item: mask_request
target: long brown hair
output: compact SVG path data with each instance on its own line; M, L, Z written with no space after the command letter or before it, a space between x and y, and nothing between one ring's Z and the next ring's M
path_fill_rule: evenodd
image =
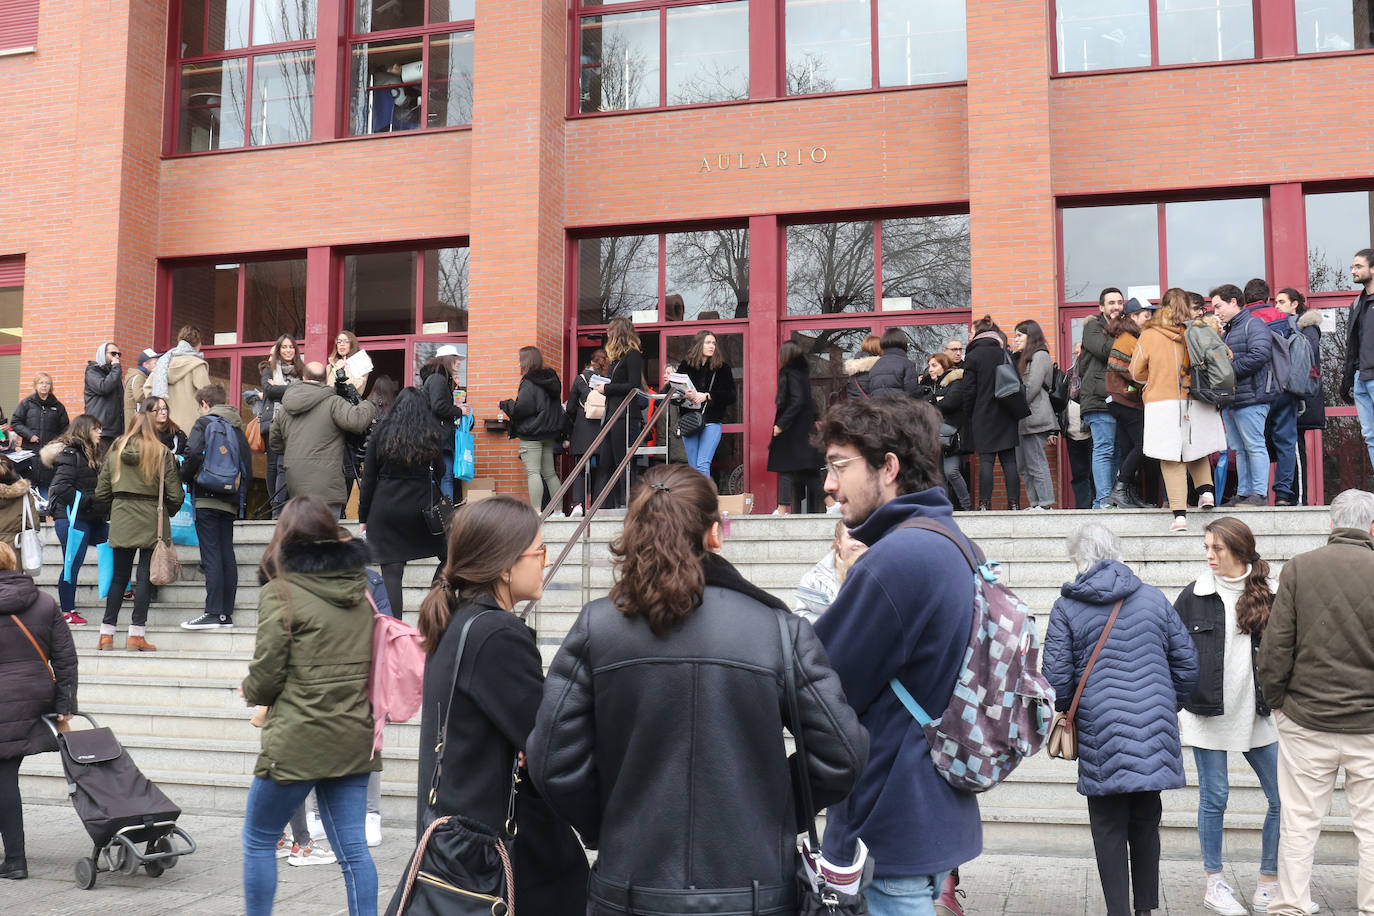
M613 362L620 359L630 350L642 350L641 340L630 319L623 317L616 317L611 320L607 328L606 343L605 348L609 359Z
M1274 597L1268 583L1269 565L1257 552L1255 538L1250 528L1243 522L1232 517L1222 516L1204 526L1204 533L1210 533L1225 544L1228 551L1240 562L1249 564L1250 568L1242 593L1237 601L1236 610L1237 627L1242 634L1260 634L1265 629Z
M720 339L714 332L707 330L700 330L692 339L684 359L685 364L694 368L706 367L716 372L726 364L722 353L722 347ZM716 345L715 350L709 360L705 357L703 351L707 336L715 339Z
M118 483L123 466L121 456L124 449L130 442L137 442L139 449L138 473L146 481L155 481L161 476L167 451L157 434L156 422L152 414L145 410L136 414L129 423L127 431L113 442L109 452L109 460L116 462L112 474L113 481Z
M654 466L643 474L631 497L621 534L610 546L616 579L609 596L625 617L644 616L655 635L664 636L678 620L688 617L700 602L705 586L703 562L705 533L719 520L718 493L712 480L683 464Z
M520 348L518 356L520 372L522 379L532 372L545 368L541 350L536 346L525 346Z
M94 429L101 426L100 420L93 415L84 413L74 418L61 436L57 440L65 446L73 446L80 450L86 458L89 464L93 465L97 464L97 455L91 439L91 434Z
M526 503L509 496L495 496L462 506L451 517L447 539L447 562L420 606L418 626L423 636L423 649L432 654L437 648L459 603L484 595L494 595L496 586L504 574L513 567L538 534L540 527L540 515Z
M304 360L302 354L302 349L296 341L294 334L282 334L274 344L267 359L260 364L260 369L270 369L274 374L281 365L282 359L281 349L284 342L291 342L296 350L295 358L289 365L293 367L297 379L303 378L304 372Z
M337 541L339 529L337 514L318 496L305 495L291 498L284 506L271 538L263 553L259 567L260 576L265 582L277 578L283 571L281 555L284 547L290 543Z
M1028 319L1020 322L1014 327L1014 331L1025 336L1026 340L1020 353L1018 364L1018 373L1024 377L1035 353L1042 350L1048 352L1049 348L1042 329L1038 322Z
M1186 291L1180 288L1169 288L1164 294L1154 316L1150 318L1144 327L1171 328L1184 327L1193 320L1192 306Z

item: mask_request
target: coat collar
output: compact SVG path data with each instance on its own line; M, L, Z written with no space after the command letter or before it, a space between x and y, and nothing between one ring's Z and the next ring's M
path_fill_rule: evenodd
M703 568L705 584L739 592L766 606L781 610L788 611L786 604L767 592L748 582L725 558L713 553L706 553L703 558Z

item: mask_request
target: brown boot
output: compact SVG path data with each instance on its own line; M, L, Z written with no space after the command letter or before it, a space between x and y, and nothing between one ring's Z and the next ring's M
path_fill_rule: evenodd
M126 649L130 651L156 651L157 647L147 642L145 638L141 636L130 636L126 644Z
M106 634L102 634L99 636L98 651L113 650L114 639L113 635Z

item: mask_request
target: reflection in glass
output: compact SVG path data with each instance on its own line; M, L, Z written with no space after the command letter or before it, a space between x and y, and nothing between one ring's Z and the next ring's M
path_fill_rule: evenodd
M664 320L728 319L748 317L749 291L749 263L748 230L742 228L666 234L665 274L666 278Z
M1374 239L1374 195L1362 191L1342 193L1305 195L1307 251L1309 289L1313 293L1356 289L1349 270L1353 253L1367 246L1367 240Z
M1254 13L1252 0L1158 0L1159 63L1164 65L1254 58Z
M879 0L878 9L879 85L892 86L961 81L967 79L965 0Z
M1320 355L1319 362L1323 399L1326 406L1331 407L1348 406L1341 403L1339 395L1345 359L1348 351L1347 344L1349 329L1350 310L1345 304L1324 311L1334 313L1335 329L1333 333L1322 332L1320 339Z
M312 50L254 57L251 145L264 145L299 142L311 140L314 80L314 55Z
M1071 72L1151 66L1151 50L1149 0L1057 0L1055 6L1059 72Z
M871 332L869 326L840 327L832 325L818 328L790 328L790 338L800 346L807 355L816 416L820 416L831 404L845 399L848 380L844 370L844 361L854 357L866 336Z
M425 10L427 0L355 0L354 7L353 33L358 34L404 28L415 28L425 25Z
M23 286L0 288L0 345L22 345L23 331Z
M733 2L672 8L666 11L667 73L667 105L696 104L749 98L748 0Z
M786 90L789 95L796 95L871 88L872 82L870 0L785 0L786 66Z
M1257 198L1170 203L1165 205L1167 285L1207 294L1210 289L1228 282L1242 287L1248 279L1266 276L1263 200Z
M183 65L178 126L178 152L189 152L235 148L244 146L246 99L246 61L241 59Z
M887 220L882 222L882 299L910 299L909 309L948 308L969 308L971 303L970 223L967 214ZM890 307L885 300L884 311Z
M475 0L429 0L429 23L435 23L465 21L474 19L475 13Z
M180 57L187 58L245 47L249 44L249 20L250 0L182 0Z
M580 112L624 110L657 106L659 102L659 11L649 11L581 18Z
M1124 291L1131 286L1151 286L1160 284L1158 249L1158 212L1155 204L1077 208L1065 208L1062 212L1064 275L1064 302L1096 301L1102 288L1117 287Z
M906 325L900 327L908 338L907 355L917 366L921 374L925 374L927 361L933 354L942 352L945 341L956 338L966 343L969 331L968 324L963 323L951 324Z
M421 108L423 38L415 37L383 42L354 45L352 55L350 133L356 135L416 129L420 128Z
M1297 31L1297 49L1299 53L1331 52L1374 47L1374 32L1370 29L1374 19L1374 3L1369 0L1353 0L1349 4L1336 0L1295 0Z
M239 263L223 263L173 268L170 272L171 290L171 326L177 328L187 325L195 326L212 341L215 334L235 333L237 329Z
M744 335L740 333L715 333L718 350L731 369L736 388L736 403L729 408L724 422L727 424L741 422L744 414L741 408L744 395L743 381L745 377ZM694 338L695 334L681 334L667 337L665 358L668 364L678 366L685 357Z
M658 235L639 235L583 239L578 242L578 323L586 325L607 323L614 317L631 317L634 311L658 310Z
M456 347L459 355L459 361L456 378L458 388L467 389L467 370L468 366L467 345L466 341L438 340L420 340L415 343L414 350L414 359L411 377L407 384L414 385L420 385L419 373L424 364L434 357L439 347L446 345Z
M266 358L271 346L264 346L261 351L241 356L239 360L240 378L237 399L233 389L226 387L231 406L238 405L241 420L246 424L253 418L252 406L243 394L251 390L261 396L261 364ZM257 518L260 509L266 515L270 514L266 485L266 455L262 452L251 452L252 479L249 483L247 498L247 518Z
M468 314L468 263L469 249L465 247L431 249L424 251L424 297L421 333L455 333L467 330Z
M415 251L404 251L345 256L343 297L344 301L343 327L362 337L410 334L415 332L416 284Z
M472 122L474 58L473 53L474 34L466 32L432 36L430 44L427 127L439 127L467 125Z
M271 341L286 333L294 334L300 340L305 334L306 282L306 259L300 258L280 261L251 262L245 265L244 328L242 342Z
M787 315L826 314L861 311L868 312L874 310L874 255L873 222L865 221L788 226L786 230L787 266Z
M260 45L311 40L315 37L317 0L254 0L253 23L253 45Z
M1328 504L1340 493L1347 489L1361 489L1368 490L1374 487L1367 448L1363 438L1358 416L1328 416L1322 440L1322 456L1324 503Z

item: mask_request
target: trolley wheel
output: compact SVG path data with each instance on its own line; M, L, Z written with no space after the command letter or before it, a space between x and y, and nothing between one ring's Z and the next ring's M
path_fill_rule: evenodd
M117 869L120 874L126 876L131 876L137 872L140 864L140 858L133 843L124 836L117 837L118 845L118 864Z
M74 870L76 886L81 889L88 890L94 887L96 880L96 863L94 859L84 858L76 861Z
M151 844L150 851L158 853L165 853L173 851L173 845L169 837L164 836L155 841ZM157 860L163 870L173 869L179 860L179 856L171 856L165 859Z
M148 875L155 878L160 876L164 873L165 867L162 861L149 861L144 863L144 867Z

